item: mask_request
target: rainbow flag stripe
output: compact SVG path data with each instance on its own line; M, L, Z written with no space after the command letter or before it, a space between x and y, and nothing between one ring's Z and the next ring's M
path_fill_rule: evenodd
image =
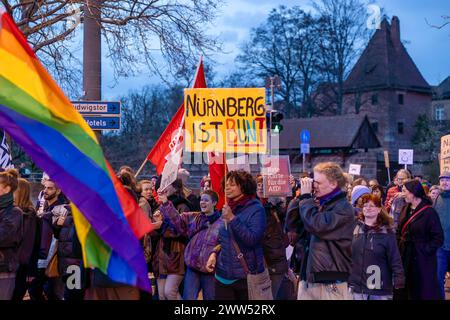
M150 221L120 183L106 160L94 133L89 127L42 65L9 15L0 11L0 125L27 153L39 167L46 171L71 201L78 236L83 248L83 259L86 267L96 267L115 281L149 290L151 290L142 248L138 240L152 229Z

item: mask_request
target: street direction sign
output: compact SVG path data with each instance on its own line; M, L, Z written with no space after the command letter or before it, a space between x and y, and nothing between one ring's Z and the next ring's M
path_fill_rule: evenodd
M300 150L301 154L309 154L310 152L310 144L308 143L301 143L301 147Z
M115 102L93 101L71 101L72 104L79 113L83 115L121 115L121 102Z
M120 130L120 116L97 117L93 116L83 116L83 117L90 127L94 130Z
M301 132L300 136L301 140L301 143L304 144L309 144L310 138L310 134L309 130L303 129Z

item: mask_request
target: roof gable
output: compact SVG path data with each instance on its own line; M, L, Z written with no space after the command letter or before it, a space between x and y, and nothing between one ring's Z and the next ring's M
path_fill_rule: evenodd
M364 91L389 88L425 92L430 92L431 88L420 72L404 46L400 39L400 26L398 18L394 16L392 19L392 25L389 24L386 18L382 21L380 29L377 29L346 80L344 85L347 92Z
M347 116L318 117L310 118L287 119L282 122L284 128L280 135L280 149L299 149L300 145L300 134L303 129L310 130L310 148L315 149L325 149L352 148L356 149L371 148L377 148L381 146L379 141L370 124L367 116L345 115Z

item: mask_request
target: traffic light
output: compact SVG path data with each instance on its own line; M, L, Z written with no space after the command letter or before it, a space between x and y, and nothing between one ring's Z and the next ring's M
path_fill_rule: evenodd
M283 114L279 111L275 111L273 112L272 113L272 117L271 128L274 133L280 133L283 129L283 124L282 126L281 121L284 117Z

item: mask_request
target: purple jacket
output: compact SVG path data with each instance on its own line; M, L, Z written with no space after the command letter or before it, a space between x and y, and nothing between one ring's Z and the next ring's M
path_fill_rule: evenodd
M215 212L212 216L209 217L200 212L186 212L179 214L179 213L170 201L160 207L160 211L166 221L181 235L189 238L189 242L185 248L184 257L186 266L199 272L208 273L206 266L209 256L218 242L218 238L219 228L223 222L219 212Z

